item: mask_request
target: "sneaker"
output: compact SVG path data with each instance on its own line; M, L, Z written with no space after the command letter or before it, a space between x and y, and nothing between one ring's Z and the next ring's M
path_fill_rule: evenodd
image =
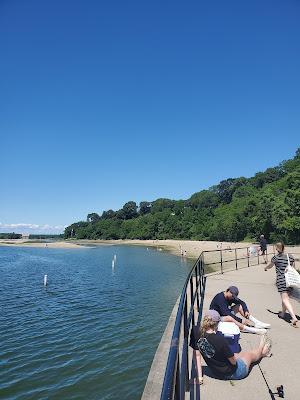
M254 333L261 335L265 335L267 332L267 330L262 328L256 328L256 332Z
M262 323L263 322L255 324L255 328L261 329L259 328L266 329L270 329L271 325L272 324Z

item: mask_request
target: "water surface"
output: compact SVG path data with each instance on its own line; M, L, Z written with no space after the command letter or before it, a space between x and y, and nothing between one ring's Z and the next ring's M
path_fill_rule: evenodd
M0 333L1 337L0 360L0 398L11 399L140 399L152 360L174 304L181 290L191 264L172 255L143 247L125 246L102 246L104 247L75 249L23 248L0 247ZM48 274L48 288L43 287L43 275ZM113 271L112 262L114 254L118 257Z

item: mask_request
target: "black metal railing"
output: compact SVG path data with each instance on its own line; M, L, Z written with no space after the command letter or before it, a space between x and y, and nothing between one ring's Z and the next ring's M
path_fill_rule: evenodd
M203 302L204 298L206 279L204 271L204 258L202 252L189 274L184 285L180 299L172 337L167 364L161 396L161 400L172 399L184 399L186 390L188 388L189 374L188 341L191 325L195 325L195 302L198 315L198 321L202 316Z
M231 248L229 245L228 247L215 250L204 251L203 253L205 268L205 273L223 273L227 271L240 269L245 267L249 267L254 265L258 265L264 261L264 257L259 250L259 246L252 245L254 246ZM268 256L271 256L275 254L275 250L274 246L269 246L266 256L269 260Z
M188 348L189 334L193 325L201 322L207 274L212 273L223 273L230 270L235 270L260 264L263 258L255 245L250 247L234 248L232 249L228 247L216 250L202 252L190 272L187 278L182 291L180 299L172 336L161 396L161 400L182 400L186 398L186 392L189 392L189 380L191 376L191 370L189 360ZM269 256L274 254L274 247L268 246Z

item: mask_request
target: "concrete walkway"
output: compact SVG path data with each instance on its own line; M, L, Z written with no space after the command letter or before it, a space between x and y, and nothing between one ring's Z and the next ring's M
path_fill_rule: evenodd
M222 275L215 275L207 278L204 311L208 309L211 300L215 294L226 289L230 284L239 287L241 298L246 301L252 314L259 319L272 325L269 334L273 342L273 356L262 360L260 365L268 383L273 392L279 384L284 386L286 400L295 400L300 398L300 329L293 328L286 322L276 316L281 307L280 296L275 285L275 268L264 272L264 264L226 273ZM271 398L258 366L254 366L250 374L246 379L239 381L223 381L204 376L204 383L200 388L200 398L206 400L228 399L233 400L270 400ZM251 349L259 343L260 336L242 333L240 343L243 350ZM300 304L298 299L292 299L295 313L300 316Z

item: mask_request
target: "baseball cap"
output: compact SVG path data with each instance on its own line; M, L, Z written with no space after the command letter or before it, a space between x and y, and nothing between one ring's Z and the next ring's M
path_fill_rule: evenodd
M226 290L229 291L230 291L233 296L234 299L237 299L238 297L239 291L237 287L235 286L231 286Z
M218 322L219 322L221 318L219 313L215 310L211 309L209 310L205 313L205 317L208 317L213 320L211 321Z

